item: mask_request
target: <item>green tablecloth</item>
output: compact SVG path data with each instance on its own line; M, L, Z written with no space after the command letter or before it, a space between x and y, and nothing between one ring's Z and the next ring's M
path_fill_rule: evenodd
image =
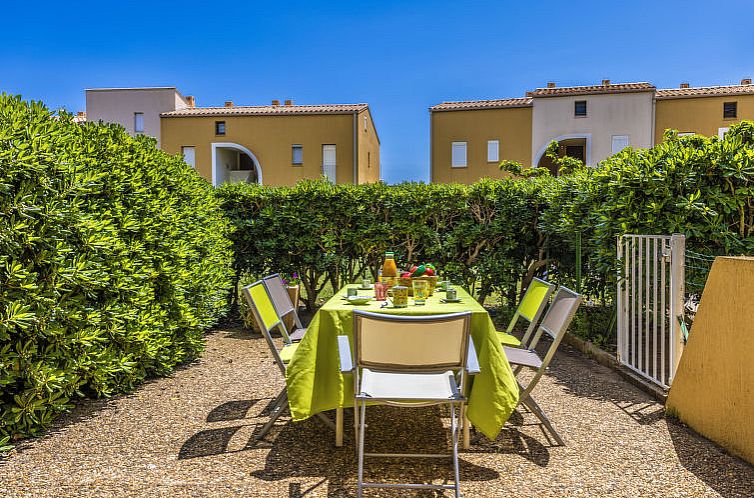
M362 306L352 306L342 299L347 294L344 287L319 310L312 320L304 337L289 364L286 373L287 392L293 420L300 421L325 410L353 406L353 385L351 375L340 374L337 335L347 335L353 345L353 310L358 309L366 311L405 315L427 315L472 311L471 332L477 352L481 373L474 375L468 405L467 417L477 429L491 439L496 438L518 402L518 388L514 376L500 344L501 337L512 344L517 344L517 340L496 331L489 315L483 307L466 292L458 288L459 303L440 303L446 293L436 292L424 306L413 306L413 299L409 298L409 307L398 309L388 307L380 310L381 302L374 301ZM373 291L359 291L361 295L373 295Z

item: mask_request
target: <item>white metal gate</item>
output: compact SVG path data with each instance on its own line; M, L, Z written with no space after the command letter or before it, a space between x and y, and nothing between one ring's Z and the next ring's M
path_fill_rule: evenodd
M684 345L679 319L683 319L684 307L685 255L685 236L681 234L668 235L626 235L619 237L617 255L620 262L617 295L617 336L618 358L622 364L639 374L665 388L669 387L674 376Z

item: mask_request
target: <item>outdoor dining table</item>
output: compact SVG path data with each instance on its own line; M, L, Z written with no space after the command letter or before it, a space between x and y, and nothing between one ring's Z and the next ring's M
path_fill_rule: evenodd
M411 298L407 308L382 307L383 302L373 300L365 305L352 305L345 300L348 286L343 288L322 306L313 318L286 370L286 380L290 411L294 421L300 421L327 410L336 410L336 446L342 446L343 434L343 408L353 407L353 381L351 375L342 375L340 371L337 339L338 335L347 335L353 345L353 311L357 309L371 312L401 315L428 315L471 311L470 331L478 357L480 372L472 378L466 413L466 417L477 430L491 439L495 439L517 405L519 392L517 382L501 346L501 341L512 344L519 343L514 337L497 332L487 310L465 291L456 286L459 303L444 303L440 300L446 295L437 291L428 298L425 305L414 305ZM369 291L359 290L360 295L368 295Z

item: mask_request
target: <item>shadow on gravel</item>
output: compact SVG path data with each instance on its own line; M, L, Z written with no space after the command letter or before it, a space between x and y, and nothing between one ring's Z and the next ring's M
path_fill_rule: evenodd
M230 441L237 431L245 426L234 426L215 429L211 429L203 430L193 435L184 443L179 451L178 460L202 457L214 456L228 452L228 448Z
M346 436L344 448L333 447L334 434L312 418L304 422L279 424L272 430L266 439L272 443L263 468L252 472L253 476L266 481L318 477L323 478L314 485L291 484L289 488L289 498L305 497L326 487L328 497L355 496L357 463L352 434L353 421L350 410L346 410L345 418ZM437 408L400 409L380 406L369 408L367 412L368 429L366 437L367 451L380 452L449 452L449 431ZM452 480L453 472L450 460L408 460L368 459L365 469L365 479L382 482L426 482L441 479ZM465 461L461 452L461 481L491 481L500 477L497 471ZM419 494L414 496L437 496L434 494ZM406 496L404 491L394 496Z
M228 421L244 419L251 407L259 401L259 399L252 399L248 400L239 400L229 401L214 408L207 416L206 421L211 422Z
M714 443L693 432L690 428L676 421L668 419L666 423L677 455L682 465L689 471L725 498L754 497L754 467L742 460L729 454Z

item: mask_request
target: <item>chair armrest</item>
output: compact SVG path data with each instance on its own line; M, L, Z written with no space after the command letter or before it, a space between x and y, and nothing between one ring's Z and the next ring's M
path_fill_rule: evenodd
M467 356L467 363L466 368L467 372L471 375L477 374L481 372L473 339L469 336L469 344Z
M350 342L348 336L337 336L338 343L338 347L340 364L340 368L341 372L349 372L353 371L353 365L350 346Z

